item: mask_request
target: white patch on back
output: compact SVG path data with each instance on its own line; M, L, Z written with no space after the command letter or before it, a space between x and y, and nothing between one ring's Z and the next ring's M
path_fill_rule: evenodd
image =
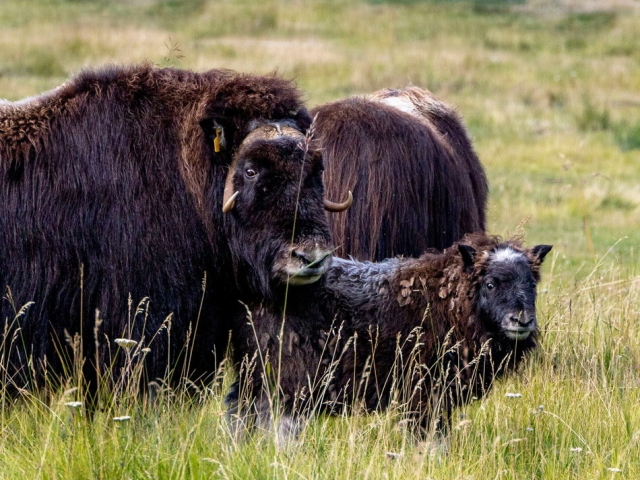
M495 262L509 262L526 261L527 259L524 253L514 250L510 247L505 247L491 253L490 259Z
M59 90L60 90L68 84L68 82L66 82L61 85L40 94L23 98L15 101L11 101L4 99L0 99L0 106L5 107L10 107L18 109L31 107L33 105L39 105L52 98L56 96Z
M381 99L375 99L378 101L403 112L409 114L413 116L418 116L420 115L414 104L409 100L403 97L394 96L396 97L388 97Z

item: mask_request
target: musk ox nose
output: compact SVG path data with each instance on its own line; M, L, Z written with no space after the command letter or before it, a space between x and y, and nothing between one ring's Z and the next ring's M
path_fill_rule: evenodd
M327 251L315 249L310 251L303 249L295 249L292 253L293 257L301 261L302 264L308 267L320 264L331 255L331 251Z
M513 340L523 340L530 336L532 332L534 332L537 327L535 314L532 313L528 314L521 310L519 313L511 313L504 316L501 324L503 333L509 338Z
M304 285L312 283L318 280L321 276L325 274L330 265L333 251L316 245L298 246L293 248L275 262L274 267L275 276L279 278L282 282L287 282L292 285Z
M520 314L511 314L510 318L509 318L512 323L516 324L520 327L524 327L527 328L533 326L535 323L536 319L535 315L529 315L523 312L518 313Z

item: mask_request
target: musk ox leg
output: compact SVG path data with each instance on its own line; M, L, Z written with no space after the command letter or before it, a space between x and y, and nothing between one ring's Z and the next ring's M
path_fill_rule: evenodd
M287 414L283 414L274 420L269 409L258 414L258 418L257 427L269 432L275 431L277 446L284 447L296 441L305 424L304 419L301 415Z
M246 390L247 382L236 381L232 385L225 398L225 403L227 407L226 416L231 436L234 441L242 441L248 433L256 428L267 431L271 430L273 425L273 418L271 413L272 407L266 395L262 395L253 391L256 390L260 391L260 387L255 385L253 389Z
M234 442L239 442L243 440L252 423L246 405L241 405L240 385L238 380L231 385L229 392L226 395L224 402L227 407L226 418L228 427L231 438Z
M306 423L304 417L300 415L283 415L280 419L277 425L278 429L278 433L277 440L280 447L285 447L293 442L298 440L300 434Z
M251 430L256 429L266 432L275 432L278 446L283 447L289 443L296 440L305 423L304 416L296 413L284 412L277 412L274 419L273 410L279 407L270 401L267 394L260 394L253 396L243 395L241 383L237 380L231 387L225 399L227 407L226 416L232 441L242 441Z

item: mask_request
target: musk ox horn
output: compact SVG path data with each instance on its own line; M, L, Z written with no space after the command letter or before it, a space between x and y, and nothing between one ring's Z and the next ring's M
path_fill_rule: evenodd
M222 212L226 213L230 212L234 208L237 196L239 195L239 191L235 191L228 199L223 199L223 203Z
M353 196L351 191L348 191L348 199L341 203L335 203L324 198L324 206L325 210L332 212L341 212L346 210L352 205L353 201Z
M237 162L234 160L230 166L225 182L223 197L222 208L222 212L226 213L230 212L234 208L237 196L239 195L239 191L234 191L233 179L234 173L236 169Z

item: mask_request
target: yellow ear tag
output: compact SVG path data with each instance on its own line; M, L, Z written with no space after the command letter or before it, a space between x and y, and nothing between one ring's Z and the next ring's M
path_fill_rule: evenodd
M220 128L216 128L216 135L214 139L214 151L218 154L221 150L221 133L222 129Z

